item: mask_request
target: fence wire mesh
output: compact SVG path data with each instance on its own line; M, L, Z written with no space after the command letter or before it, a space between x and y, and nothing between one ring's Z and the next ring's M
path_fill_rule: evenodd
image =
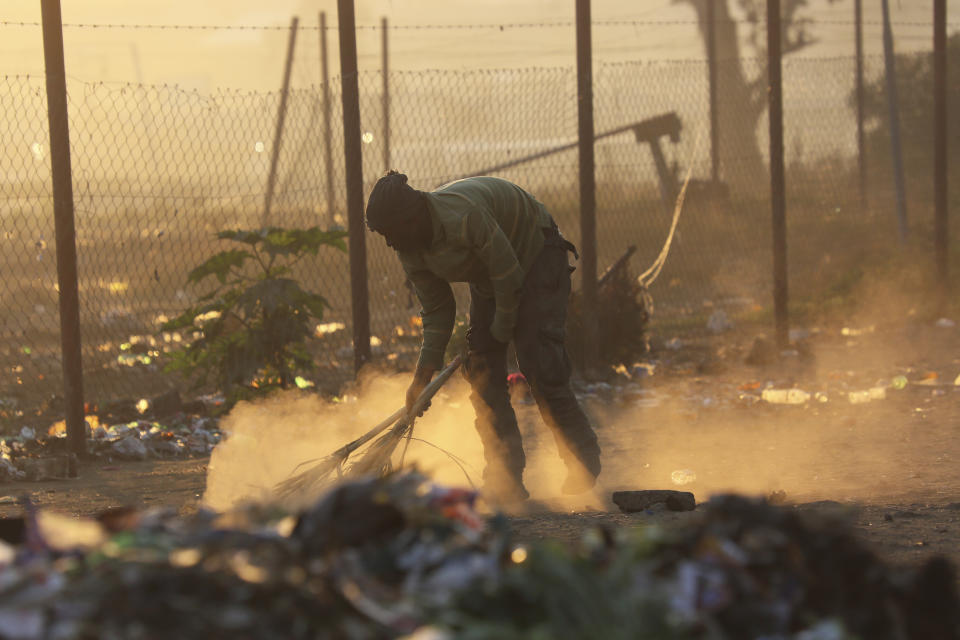
M195 301L199 292L185 283L188 271L225 245L215 237L218 230L261 227L346 227L340 80L333 77L329 85L330 119L324 119L324 87L314 85L291 90L283 137L274 141L279 92L191 92L174 87L68 81L68 88L86 396L92 401L149 396L183 383L162 371L163 353L183 337L159 332L159 324ZM704 335L707 318L719 308L735 323L766 321L772 284L764 60L744 59L721 63L717 70L720 185L711 182L708 64L702 61L600 64L595 74L598 260L601 271L635 244L634 271L643 270L658 254L669 229L674 197L689 166L694 176L673 249L652 294L657 306L652 329L663 337ZM469 71L392 71L389 75L389 158L384 157L383 75L374 71L359 74L365 195L387 167L401 169L416 188L428 190L459 177L491 172L519 183L543 200L566 236L579 243L576 71L571 67ZM867 207L858 198L854 58L786 59L784 76L791 294L803 298L839 272L852 256L897 241L881 58L867 58ZM8 76L0 80L1 131L5 143L0 155L0 221L3 239L0 338L3 410L40 404L62 389L53 210L44 80L35 76ZM352 376L348 256L331 250L304 264L296 274L306 287L324 295L332 303L316 346L319 385L332 389ZM367 233L369 292L375 360L395 351L418 308L395 257L378 236ZM930 226L931 85L913 85L900 91L912 224L922 235ZM272 150L280 145L275 193L267 216L264 203ZM930 54L898 57L905 77L924 73ZM952 129L951 158L958 158L960 131ZM951 76L960 66L955 42L951 54Z

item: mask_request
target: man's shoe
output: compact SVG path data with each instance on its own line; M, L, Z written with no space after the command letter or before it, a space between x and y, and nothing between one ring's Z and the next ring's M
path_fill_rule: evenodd
M561 488L562 493L566 495L575 495L584 493L590 490L596 485L597 478L598 477L579 467L578 469L568 469L568 474Z
M530 497L526 489L521 484L508 487L498 487L486 486L481 490L481 494L486 502L492 507L510 512L521 510L523 505Z

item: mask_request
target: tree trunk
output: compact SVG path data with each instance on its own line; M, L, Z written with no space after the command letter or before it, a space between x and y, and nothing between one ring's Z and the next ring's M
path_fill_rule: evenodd
M758 137L759 122L765 110L766 63L760 56L755 61L742 59L736 23L732 21L727 0L674 0L691 5L697 13L700 32L704 43L704 50L707 55L708 22L706 2L715 2L715 42L717 65L717 116L719 144L720 176L735 191L743 193L765 192L769 177Z

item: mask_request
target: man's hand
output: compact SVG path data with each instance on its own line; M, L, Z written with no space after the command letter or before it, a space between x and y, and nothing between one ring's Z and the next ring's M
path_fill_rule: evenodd
M408 389L406 395L406 408L409 416L410 415L417 400L435 373L435 369L428 367L418 367L414 375L413 380ZM416 417L422 416L425 411L430 405L429 401L425 406L421 408Z

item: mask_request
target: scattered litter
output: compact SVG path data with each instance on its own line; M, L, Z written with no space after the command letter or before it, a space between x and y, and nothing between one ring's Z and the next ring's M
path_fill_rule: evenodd
M806 404L811 398L811 394L805 390L795 389L764 389L761 395L762 399L771 404L780 404L799 405Z
M112 443L112 451L119 457L123 459L136 460L145 460L148 455L147 447L140 439L137 435L129 435Z
M636 378L652 377L655 373L656 369L656 365L652 363L634 363L630 370L631 377Z
M886 398L886 387L880 386L858 391L853 391L848 393L849 402L852 404L863 404L878 400L882 400Z
M874 333L876 330L876 325L872 325L862 328L857 328L843 327L841 330L841 335L848 337L855 337Z
M732 328L732 324L729 319L727 313L721 309L716 309L710 316L707 322L707 326L708 330L715 334L719 334L727 331Z
M88 429L87 452L91 457L106 460L143 460L153 458L181 458L209 455L214 447L223 438L213 418L197 416L182 419L171 425L142 420L105 426L99 423L96 415L87 415L86 420ZM64 421L59 421L39 433L33 427L25 427L14 437L0 438L0 481L56 479L77 477L77 460L68 450L67 436Z
M696 481L696 474L693 470L687 469L683 469L679 470L674 470L671 474L671 481L677 485L686 485Z
M941 318L936 321L936 326L939 328L952 328L956 326L956 324L954 320L947 318Z
M898 375L892 379L891 384L892 388L896 390L901 390L905 389L908 384L908 379L903 375Z

